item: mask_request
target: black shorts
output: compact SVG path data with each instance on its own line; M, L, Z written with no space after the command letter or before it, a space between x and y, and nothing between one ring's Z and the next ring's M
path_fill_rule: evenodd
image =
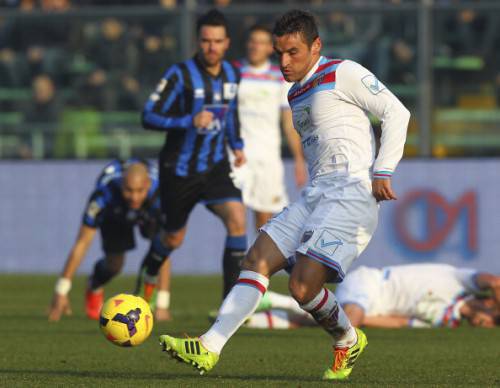
M117 254L126 252L126 251L134 249L136 245L134 234L134 224L127 222L123 217L106 217L100 227L103 251L106 255L111 254Z
M175 171L170 168L160 168L160 194L162 211L165 221L163 226L166 231L176 231L184 227L191 211L197 203L202 203L208 206L231 201L237 201L241 202L241 191L235 187L230 176L230 166L228 160L223 160L215 165L210 171L192 176L182 177L175 175Z
M111 211L104 214L103 221L99 227L101 232L102 248L106 255L122 253L134 249L136 245L134 231L134 227L137 226L141 235L146 239L150 240L160 231L160 214L155 212L147 218L143 217L132 222L126 219L125 213L113 214Z

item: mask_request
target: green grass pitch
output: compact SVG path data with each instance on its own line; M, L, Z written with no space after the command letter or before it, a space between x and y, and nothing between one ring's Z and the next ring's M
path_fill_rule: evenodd
M198 335L208 327L207 312L218 306L221 286L219 277L174 277L172 296L173 322L156 324L151 337L142 345L136 348L119 348L106 341L100 332L97 323L86 319L83 312L83 277L77 278L71 294L74 314L58 323L48 323L45 314L55 280L55 276L1 275L0 280L0 387L25 386L55 386L178 387L317 387L332 384L320 381L320 376L331 360L329 337L318 328L309 328L287 331L240 330L227 345L216 368L206 376L200 376L193 370L168 358L160 349L156 339L160 333ZM370 344L358 361L349 382L340 384L348 386L455 386L479 387L500 386L500 331L465 327L457 330L365 330ZM131 277L118 277L106 290L108 295L130 290L134 285ZM286 279L278 277L271 282L272 289L284 291Z

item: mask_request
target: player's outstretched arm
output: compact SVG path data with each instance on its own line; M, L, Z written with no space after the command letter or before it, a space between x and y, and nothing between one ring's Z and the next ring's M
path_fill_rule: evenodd
M48 317L49 321L59 321L63 313L67 315L71 314L71 308L68 294L71 288L71 282L74 275L90 246L97 229L83 224L80 228L77 239L67 258L63 272L57 282L51 304L49 308Z
M410 319L407 317L397 315L377 316L367 316L364 309L359 305L355 303L344 303L342 306L351 323L355 327L363 327L361 326L380 328L397 328L408 327L410 324Z
M395 315L388 315L386 316L365 316L363 322L363 326L369 327L380 328L402 328L410 326L410 320L408 317Z
M283 131L286 137L288 146L292 155L294 159L295 179L297 187L301 187L305 185L307 181L307 170L305 161L302 149L300 137L295 129L293 125L292 114L290 109L282 109L282 113L281 115Z

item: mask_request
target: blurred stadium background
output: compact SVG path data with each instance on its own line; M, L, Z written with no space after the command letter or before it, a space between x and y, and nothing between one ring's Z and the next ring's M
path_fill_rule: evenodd
M228 59L237 59L244 55L245 30L257 22L271 23L277 15L293 7L307 8L315 14L320 22L325 55L356 60L370 69L399 96L412 113L405 158L394 180L399 199L396 203L383 204L379 228L372 243L359 262L382 265L414 261L439 261L500 272L500 205L498 200L500 191L500 1L423 0L281 1L251 2L240 0L123 0L0 0L0 272L58 272L76 233L84 203L104 160L116 157L142 156L154 159L163 142L164 134L141 130L140 115L142 105L167 66L192 55L195 37L194 26L197 16L214 5L222 9L230 20L232 43ZM174 254L174 273L209 273L218 271L223 229L211 226L205 210L200 207L190 219L191 227L184 247ZM82 270L87 271L100 253L96 243ZM139 260L129 260L126 271L135 271ZM297 194L293 181L288 180L292 200Z

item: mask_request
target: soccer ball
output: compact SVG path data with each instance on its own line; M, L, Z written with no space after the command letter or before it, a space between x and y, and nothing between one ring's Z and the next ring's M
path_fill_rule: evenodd
M129 294L120 294L108 299L101 309L99 322L101 330L107 339L116 345L127 347L139 345L147 339L151 333L153 326L153 316L149 304L141 297Z

